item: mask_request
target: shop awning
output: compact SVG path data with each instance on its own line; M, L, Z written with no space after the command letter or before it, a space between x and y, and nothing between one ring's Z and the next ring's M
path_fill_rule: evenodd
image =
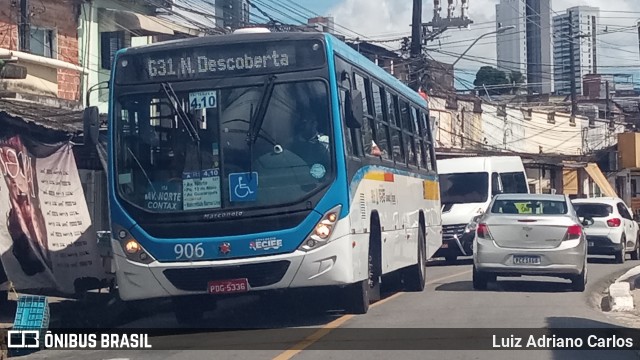
M174 35L174 30L169 23L153 16L149 16L128 11L108 9L99 9L99 26L101 32L111 32L127 30L138 36L151 36L161 34Z
M597 164L593 163L588 163L585 169L588 174L598 186L605 195L612 197L618 197L614 189L601 171Z

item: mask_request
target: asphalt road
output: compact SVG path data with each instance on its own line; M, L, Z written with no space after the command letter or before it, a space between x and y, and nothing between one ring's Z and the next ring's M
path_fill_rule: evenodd
M336 311L316 313L308 310L314 298L275 299L267 303L254 297L227 300L214 312L210 312L197 331L179 329L171 313L166 312L161 304L148 307L149 316L122 325L129 328L169 328L170 334L162 337L161 345L165 347L199 348L205 343L218 350L198 351L194 350L124 350L82 351L48 350L21 357L23 359L132 359L272 359L367 359L409 358L484 359L639 359L637 351L575 351L527 350L516 353L512 351L442 350L395 350L430 343L464 349L474 342L473 336L460 338L460 333L450 335L444 328L485 328L480 330L484 335L506 328L543 328L550 327L593 328L618 326L614 319L597 309L600 294L606 287L608 282L640 262L627 260L625 264L614 264L609 258L590 258L587 289L584 293L570 292L567 280L548 278L501 278L486 291L473 291L471 281L471 260L462 260L452 266L438 261L428 264L428 288L422 293L388 293L384 299L371 308L368 314L359 316L343 315ZM223 331L218 328L266 328L281 329L267 333L256 331ZM241 351L236 348L257 349L252 351ZM327 349L356 349L351 351ZM432 327L439 330L424 330ZM226 347L231 350L219 350Z

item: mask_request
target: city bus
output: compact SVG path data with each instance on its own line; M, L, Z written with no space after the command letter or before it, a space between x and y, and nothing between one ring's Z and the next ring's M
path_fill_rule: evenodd
M118 294L123 301L171 297L179 323L201 319L204 307L193 305L195 299L211 304L224 297L245 293L331 288L338 292L342 310L362 315L380 296L380 283L392 281L406 291L422 291L425 286L425 262L442 245L439 188L427 100L331 34L317 33L238 33L225 35L176 40L120 50L115 54L109 88L108 141L108 193L112 246ZM87 116L86 138L97 140L96 116Z

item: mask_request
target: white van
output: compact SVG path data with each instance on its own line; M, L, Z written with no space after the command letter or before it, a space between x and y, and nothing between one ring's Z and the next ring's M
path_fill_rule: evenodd
M475 220L484 212L494 196L501 193L529 193L529 189L525 170L521 158L516 156L496 156L494 157L468 157L437 160L437 169L439 174L442 211L443 237L443 245L432 257L443 257L449 262L455 261L458 256L472 256L472 247L475 231Z

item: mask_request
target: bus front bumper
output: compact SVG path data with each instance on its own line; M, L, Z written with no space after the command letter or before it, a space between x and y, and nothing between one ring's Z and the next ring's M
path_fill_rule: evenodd
M305 287L336 286L351 284L366 278L367 263L356 259L367 259L362 255L367 253L367 241L356 242L357 246L352 245L353 237L342 236L319 248L308 252L297 250L292 253L239 259L172 263L155 261L148 265L130 261L125 256L119 243L112 239L117 270L117 283L121 299L126 301L186 295L207 294L209 281L247 278L249 285L249 291L255 291Z

